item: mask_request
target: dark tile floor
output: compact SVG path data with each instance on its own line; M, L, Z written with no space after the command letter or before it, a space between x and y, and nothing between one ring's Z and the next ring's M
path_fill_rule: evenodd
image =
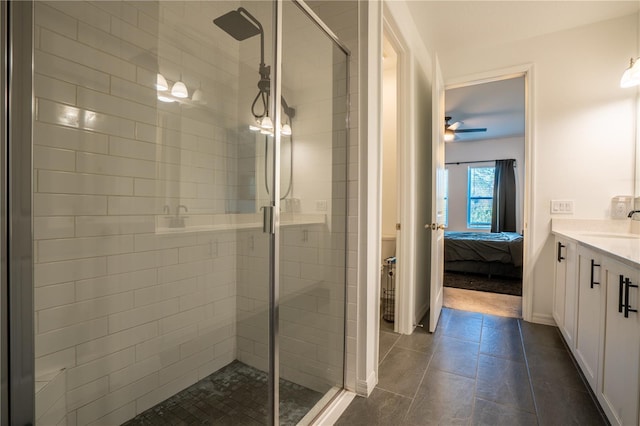
M411 335L393 334L392 325L381 321L379 382L369 398L356 397L338 421L338 425L524 425L606 425L607 421L594 401L564 344L557 328L529 323L520 320L455 310L444 308L436 333L430 334L420 327Z
M128 426L141 425L157 426L162 425L267 425L267 374L238 361L234 361L228 365L170 398L140 414L124 424ZM280 384L280 425L295 425L323 397L320 393L281 379Z

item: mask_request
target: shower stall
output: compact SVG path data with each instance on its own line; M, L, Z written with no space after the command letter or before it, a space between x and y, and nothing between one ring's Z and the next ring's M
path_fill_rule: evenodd
M14 366L21 358L20 372L12 372L0 417L39 425L232 423L237 424L307 424L344 388L349 51L304 1L48 1L3 3L3 20L8 20L7 55L13 72L28 71L2 87L15 95L6 106L9 111L20 107L32 114L22 125L23 138L9 137L3 163L9 209L2 239L9 244L8 267L3 270L3 287L10 295L2 317L3 330L34 334L32 341L9 336L7 357ZM11 210L18 185L23 188L20 209ZM21 264L26 273L10 275Z

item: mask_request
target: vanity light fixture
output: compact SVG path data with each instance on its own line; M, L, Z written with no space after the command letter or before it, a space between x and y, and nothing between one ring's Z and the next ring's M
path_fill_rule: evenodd
M169 87L167 82L165 78L162 74L158 73L157 74L156 89L159 91L167 91Z
M204 92L199 88L200 89L196 89L192 96L192 101L202 103L204 102Z
M171 90L171 94L176 97L178 98L182 98L183 99L188 98L189 94L186 85L181 81L177 81L173 86Z
M632 87L640 85L640 60L631 58L629 67L624 72L620 82L620 88L626 88Z

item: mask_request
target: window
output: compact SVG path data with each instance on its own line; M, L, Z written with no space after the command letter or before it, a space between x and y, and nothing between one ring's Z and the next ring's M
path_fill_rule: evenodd
M468 172L468 191L467 228L490 228L492 215L493 194L495 167L469 167Z

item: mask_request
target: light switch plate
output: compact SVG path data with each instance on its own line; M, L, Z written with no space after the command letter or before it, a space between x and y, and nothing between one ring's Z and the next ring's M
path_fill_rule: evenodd
M551 200L551 214L574 214L574 200Z

